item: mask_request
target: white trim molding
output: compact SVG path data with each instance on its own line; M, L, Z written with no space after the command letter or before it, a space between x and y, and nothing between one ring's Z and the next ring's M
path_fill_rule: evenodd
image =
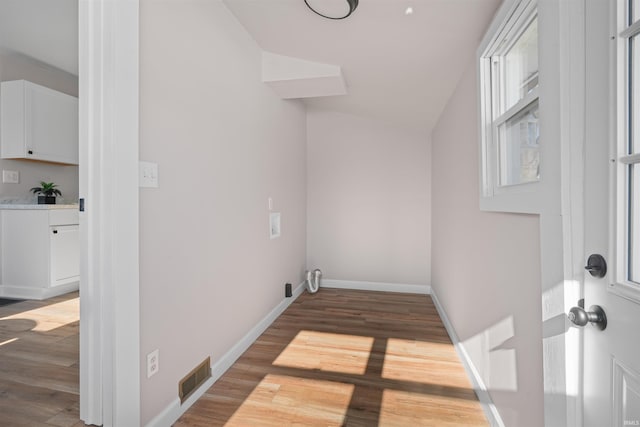
M355 281L324 279L321 282L321 287L330 288L361 290L388 292L423 294L427 295L431 293L431 287L428 285L406 284L385 283L381 282Z
M140 341L138 165L138 118L139 0L79 0L79 193L84 202L84 211L80 213L81 270L80 289L80 417L86 424L109 426L140 426Z
M533 105L543 98L544 91L537 87L506 111L500 111L500 117L493 117L496 105L503 104L498 100L504 97L500 93L503 82L501 61L506 53L505 48L518 39L531 23L538 15L538 0L505 0L495 16L477 50L477 68L479 123L479 154L480 209L484 211L494 211L528 213L540 213L546 209L544 194L545 187L544 180L549 180L548 172L549 166L542 162L539 166L541 172L537 180L506 185L500 185L501 164L498 133L499 125L526 111ZM539 147L539 156L546 162L547 157L544 153L548 150L542 137L542 143ZM544 87L544 70L540 69L540 87Z
M466 350L464 345L459 339L447 315L433 290L431 290L430 296L453 344L462 362L466 372L472 383L475 392L489 422L492 427L504 427L504 423L497 409L490 396L487 388L480 374Z
M269 313L259 322L239 341L212 366L212 376L201 386L181 405L178 397L173 401L161 412L148 423L147 422L146 427L163 427L172 425L217 381L258 338L305 290L305 283L303 282L294 289L291 298L285 298ZM215 360L212 355L210 359Z

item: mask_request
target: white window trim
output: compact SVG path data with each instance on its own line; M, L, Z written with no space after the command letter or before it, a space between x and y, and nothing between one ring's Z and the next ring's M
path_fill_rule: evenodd
M477 51L479 99L480 172L480 209L484 211L493 211L527 213L541 213L542 186L541 182L544 178L543 150L541 148L541 176L538 181L502 186L497 185L499 175L498 166L498 149L495 134L495 124L504 123L532 103L539 100L539 89L534 90L495 120L492 116L494 95L491 80L491 57L497 52L505 49L504 40L512 40L509 44L513 44L537 14L537 0L520 0L512 1L510 5L499 10Z
M607 287L610 292L640 304L640 285L628 279L628 247L629 243L627 229L629 219L627 205L629 191L627 171L630 164L640 164L640 154L628 154L628 142L629 136L627 118L629 98L629 90L627 86L629 65L629 54L627 48L627 40L635 36L640 40L640 20L628 27L627 23L627 0L617 0L616 9L612 16L612 34L617 35L616 45L611 63L613 68L611 74L614 78L612 85L613 98L611 102L611 108L612 136L615 146L611 159L616 165L613 169L615 187L613 193L615 197L612 216L613 220L611 235L613 239L611 243L613 261L613 282Z

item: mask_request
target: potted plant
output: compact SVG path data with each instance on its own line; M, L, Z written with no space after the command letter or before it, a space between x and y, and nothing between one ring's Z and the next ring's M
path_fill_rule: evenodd
M38 195L38 204L56 204L56 196L59 195L61 196L62 194L60 190L56 188L58 186L52 182L48 183L43 181L40 183L40 187L35 187L31 188L31 192Z

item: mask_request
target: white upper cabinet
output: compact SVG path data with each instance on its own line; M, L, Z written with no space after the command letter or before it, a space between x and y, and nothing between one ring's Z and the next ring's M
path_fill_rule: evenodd
M23 80L2 82L0 88L0 145L1 157L7 159L26 159L78 165L78 99L72 96Z

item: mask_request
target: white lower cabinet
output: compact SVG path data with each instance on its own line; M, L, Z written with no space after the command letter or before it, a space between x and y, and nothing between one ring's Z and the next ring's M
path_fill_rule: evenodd
M36 299L43 299L76 290L79 286L79 237L78 214L77 209L35 209L33 210L1 210L1 234L2 281L0 288L0 297Z
M50 227L50 286L54 286L63 285L79 279L79 225L63 225Z

